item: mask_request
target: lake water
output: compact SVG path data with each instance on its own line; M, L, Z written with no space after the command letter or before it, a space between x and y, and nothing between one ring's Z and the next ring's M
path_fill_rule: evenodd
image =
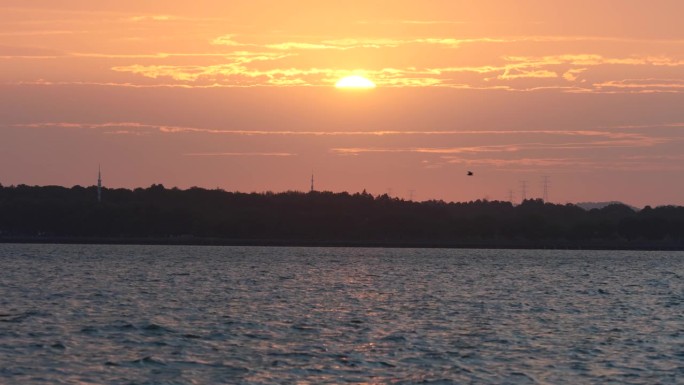
M660 252L307 248L31 245L0 245L0 384L476 384L681 384L684 378L684 252Z

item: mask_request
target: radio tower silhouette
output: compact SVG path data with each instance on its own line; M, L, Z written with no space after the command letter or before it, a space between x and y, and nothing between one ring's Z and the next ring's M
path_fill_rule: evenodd
M314 174L312 170L311 179L311 183L310 192L314 192Z
M100 165L98 165L98 170L97 189L97 200L99 204L101 201L102 181L101 176L101 172Z
M528 181L524 180L522 181L520 181L521 187L521 202L524 202L526 199L527 201L527 185Z
M543 189L543 201L546 202L548 201L549 191L549 187L550 177L548 176L544 176L542 177Z

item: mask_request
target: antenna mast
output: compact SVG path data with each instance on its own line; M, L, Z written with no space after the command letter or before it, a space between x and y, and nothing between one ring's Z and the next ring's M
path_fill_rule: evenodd
M101 201L101 189L102 185L101 174L101 168L99 164L98 165L98 172L97 191L97 200L99 204Z
M524 180L520 182L521 186L521 202L524 202L527 198L527 185L528 181Z

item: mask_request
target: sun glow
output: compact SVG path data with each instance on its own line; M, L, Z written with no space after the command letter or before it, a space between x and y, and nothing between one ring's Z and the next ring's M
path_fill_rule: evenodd
M335 86L336 88L355 89L372 89L376 87L375 83L368 79L357 75L348 76L341 79L337 82Z

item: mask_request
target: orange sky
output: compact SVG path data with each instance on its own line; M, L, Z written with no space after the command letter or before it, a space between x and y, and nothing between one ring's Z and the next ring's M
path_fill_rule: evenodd
M458 200L488 199L507 200L512 189L515 202L522 198L521 181L527 181L527 198L542 196L542 176L550 176L550 200L556 202L619 200L636 205L684 204L684 23L684 2L679 0L507 1L273 1L152 1L4 0L0 3L0 184L92 185L100 162L107 187L138 187L157 183L184 188L194 186L244 191L307 190L312 168L319 190L384 193L403 198ZM355 91L334 89L335 82L347 75L363 75L378 84L375 90Z

